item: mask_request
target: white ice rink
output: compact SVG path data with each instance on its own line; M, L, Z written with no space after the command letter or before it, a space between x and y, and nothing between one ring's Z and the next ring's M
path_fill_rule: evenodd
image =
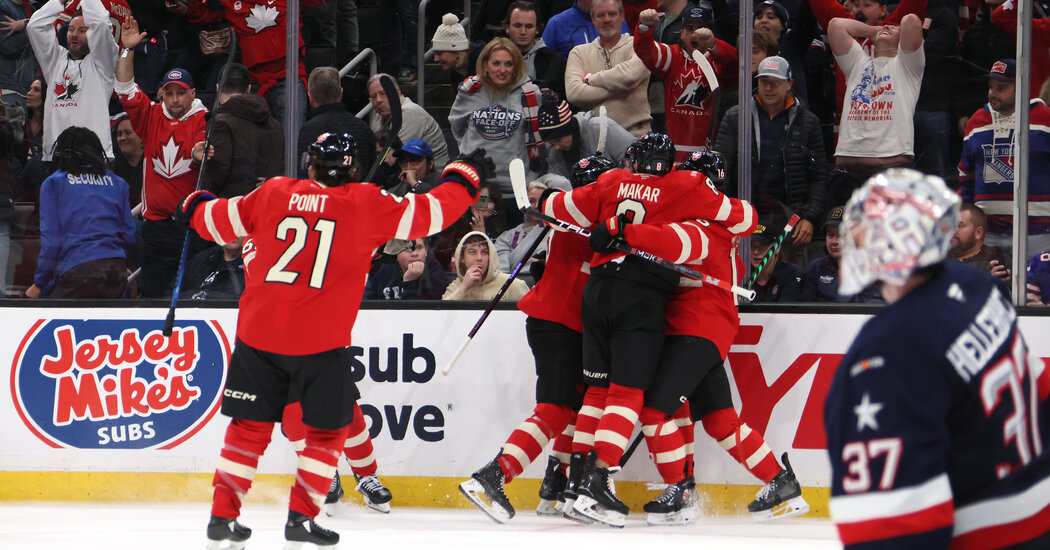
M342 550L397 550L408 549L435 550L551 550L555 548L600 548L604 550L664 548L670 549L803 550L841 549L834 529L827 519L794 518L768 524L756 524L748 518L720 516L703 519L688 527L652 527L645 524L643 514L631 514L625 530L577 525L561 518L540 518L530 510L523 510L506 525L498 525L478 511L395 507L388 516L346 503L336 517L323 518L318 522L340 533ZM0 548L7 550L169 550L204 549L205 533L209 504L130 504L40 503L0 503ZM283 546L283 524L287 509L276 505L246 505L240 520L254 530L246 550L280 550Z

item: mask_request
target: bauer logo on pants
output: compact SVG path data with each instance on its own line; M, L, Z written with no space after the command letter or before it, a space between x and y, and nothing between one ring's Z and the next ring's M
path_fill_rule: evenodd
M168 449L176 447L195 433L217 412L230 354L228 339L217 322L189 321L175 327L170 337L162 336L160 320L42 320L36 322L23 338L12 364L11 387L15 408L26 426L41 440L55 448L107 449Z

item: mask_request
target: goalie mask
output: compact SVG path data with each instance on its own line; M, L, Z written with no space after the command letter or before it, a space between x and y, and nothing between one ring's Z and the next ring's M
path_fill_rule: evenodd
M571 176L571 184L574 189L580 187L594 183L601 174L616 167L613 161L603 156L596 156L587 157L582 159L573 165Z
M308 153L311 164L316 160L324 171L323 176L341 181L349 175L355 164L356 159L354 139L348 134L341 134L323 133L308 148Z
M719 153L715 151L695 151L685 160L680 163L675 170L689 170L703 173L715 186L720 188L725 185L728 180L728 175L727 164L723 156Z
M669 172L672 168L675 156L675 147L668 135L651 132L636 140L630 147L630 160L635 163L634 172L661 176Z
M855 192L847 204L840 227L841 250L839 294L855 295L877 279L895 285L902 285L917 269L940 262L946 256L958 222L960 201L957 195L949 190L942 179L912 169L893 168L871 178Z

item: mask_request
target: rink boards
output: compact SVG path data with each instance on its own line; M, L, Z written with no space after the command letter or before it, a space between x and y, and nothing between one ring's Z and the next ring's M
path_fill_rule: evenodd
M165 309L62 309L4 308L0 352L10 369L0 408L0 500L177 501L204 502L210 499L210 480L228 420L217 411L236 327L237 309L180 309L173 338L160 336ZM477 310L361 310L353 336L353 371L363 396L360 403L370 421L380 473L401 506L463 506L454 485L493 457L510 432L529 415L534 404L534 368L524 332L524 316L516 310L495 310L447 377L440 372L479 317ZM775 453L787 451L816 514L825 514L829 471L822 424L824 394L848 344L868 316L862 314L746 313L726 363L734 385L734 400L744 422L763 433ZM696 475L712 512L739 512L756 491L758 483L697 426ZM278 429L262 462L252 499L283 502L295 468L295 455ZM624 500L637 507L649 498L645 483L660 480L643 446L617 478ZM531 508L547 457L541 456L508 491L518 506ZM1050 331L1050 318L1022 317L1021 328L1036 355L1050 358L1050 342L1039 336Z

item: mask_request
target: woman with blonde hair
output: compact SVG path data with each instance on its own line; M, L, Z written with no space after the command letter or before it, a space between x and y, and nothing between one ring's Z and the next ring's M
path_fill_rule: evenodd
M505 167L514 158L529 159L531 169L541 174L542 144L539 135L538 109L541 98L539 88L528 78L526 64L517 46L507 38L500 37L492 40L482 49L477 62L477 75L462 82L448 118L455 138L462 152L483 147L498 167ZM522 219L514 203L507 170L498 170L493 181L506 198L501 208L508 214L507 223L512 226L521 223Z

